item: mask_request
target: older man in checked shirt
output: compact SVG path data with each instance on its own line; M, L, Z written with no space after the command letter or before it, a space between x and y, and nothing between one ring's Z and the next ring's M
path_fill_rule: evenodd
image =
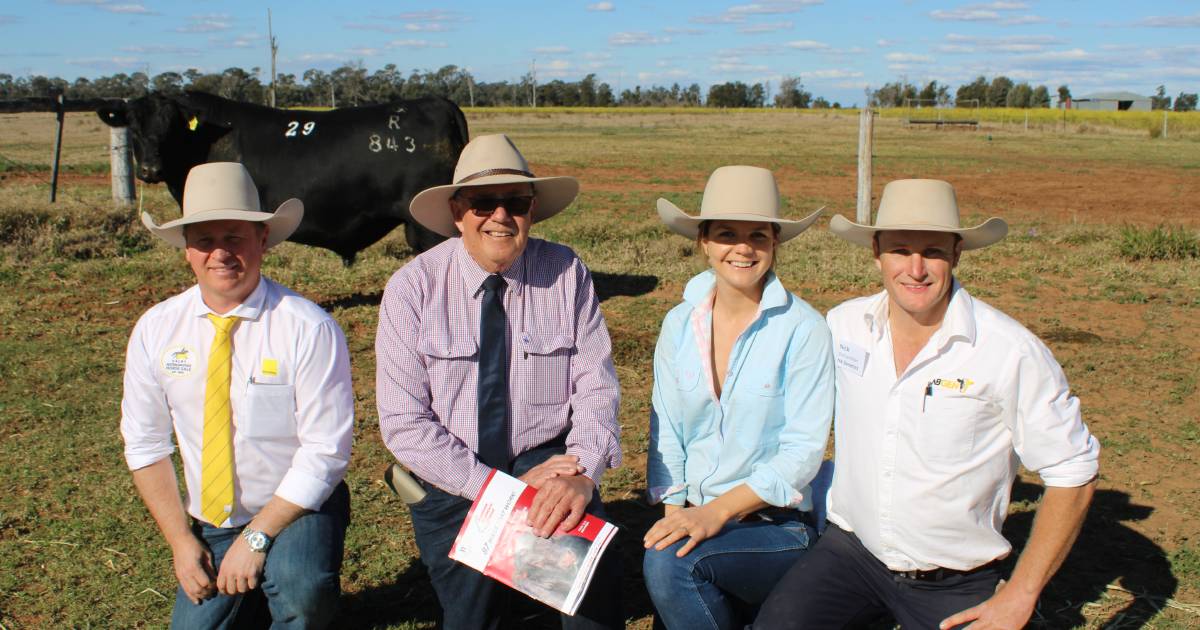
M377 398L383 439L396 458L415 473L428 495L410 507L415 537L443 609L444 628L499 627L510 592L496 582L446 557L468 510L493 469L508 473L539 489L529 514L530 525L542 536L573 529L585 512L603 514L598 488L602 471L620 464L618 410L619 390L611 359L610 341L588 270L569 248L529 237L530 224L551 217L569 205L578 192L578 181L569 177L534 177L522 155L505 135L479 136L464 148L451 184L422 191L411 202L411 215L429 229L452 238L413 259L392 276L383 295L377 337ZM576 616L563 616L564 628L622 627L618 555L606 555Z

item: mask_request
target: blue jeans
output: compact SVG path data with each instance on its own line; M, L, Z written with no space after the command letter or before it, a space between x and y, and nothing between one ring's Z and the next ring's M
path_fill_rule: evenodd
M178 587L171 625L180 629L231 629L252 628L295 629L323 628L329 625L337 613L340 594L340 573L346 529L349 521L349 493L346 485L341 482L318 512L306 513L281 532L268 551L260 588L245 594L233 596L219 595L194 605ZM243 527L221 528L194 521L192 532L208 546L213 555L214 567L218 569L225 554L240 535Z
M499 628L510 606L509 597L524 597L517 592L467 566L450 559L448 554L472 502L458 496L447 493L426 482L419 480L428 493L424 499L409 506L417 545L442 609L443 617L440 627L446 630L474 630L486 628ZM599 563L588 590L575 616L560 615L563 629L625 628L621 600L621 558L616 544L611 542ZM517 456L512 465L511 475L518 477L553 455L565 452L565 447L560 443L536 448ZM588 512L601 518L606 518L597 488L587 508ZM510 624L520 624L519 620L509 620Z
M700 543L681 559L674 555L685 542L686 538L660 551L650 549L645 552L643 564L645 583L655 607L658 620L670 630L719 629L740 628L753 620L758 608L778 581L802 555L816 537L815 529L799 521L800 513L796 511L796 519L730 523L715 536Z

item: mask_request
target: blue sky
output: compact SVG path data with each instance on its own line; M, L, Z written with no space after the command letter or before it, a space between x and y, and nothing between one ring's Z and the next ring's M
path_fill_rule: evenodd
M1066 82L1077 97L1094 91L1122 89L1148 94L1164 83L1169 94L1200 91L1200 4L1194 0L1161 0L1157 2L999 0L990 2L923 0L884 2L821 0L760 0L756 2L595 0L548 2L410 2L297 0L272 6L274 31L279 45L279 71L299 74L309 68L331 69L358 60L371 72L391 62L404 71L454 64L468 69L480 81L517 80L535 64L538 80L576 80L591 72L614 87L701 83L778 81L783 75L798 75L812 93L849 104L863 101L864 89L899 79L920 83L935 79L956 87L981 74L991 77L1000 74L1053 88ZM265 3L195 0L188 2L141 0L6 0L0 7L0 72L16 75L42 74L70 79L141 70L153 74L192 67L212 72L231 66L269 68Z

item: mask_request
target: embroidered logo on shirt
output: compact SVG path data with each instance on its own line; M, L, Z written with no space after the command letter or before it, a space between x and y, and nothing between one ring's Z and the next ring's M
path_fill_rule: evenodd
M966 393L968 388L976 382L968 378L936 378L930 381L930 386L950 390L957 391L961 393Z
M189 376L193 370L195 353L193 349L188 346L179 344L168 347L162 358L161 362L163 371L171 377L181 378Z
M261 371L264 376L278 376L278 360L271 358L263 358L261 366Z

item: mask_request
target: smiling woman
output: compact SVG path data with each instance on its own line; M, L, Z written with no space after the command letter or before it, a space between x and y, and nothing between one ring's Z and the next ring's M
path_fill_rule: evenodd
M780 218L778 190L771 171L746 165L717 168L708 181L699 217L691 217L663 198L658 202L659 217L677 234L696 239L711 268L688 282L683 302L666 316L655 353L648 482L652 500L666 503L665 516L651 527L644 539L646 584L661 621L669 628L743 627L784 572L802 555L815 537L808 487L821 463L832 412L833 381L830 335L822 317L805 302L785 290L772 270L778 245L797 236L818 218L820 210L797 222ZM747 606L731 606L734 599Z

